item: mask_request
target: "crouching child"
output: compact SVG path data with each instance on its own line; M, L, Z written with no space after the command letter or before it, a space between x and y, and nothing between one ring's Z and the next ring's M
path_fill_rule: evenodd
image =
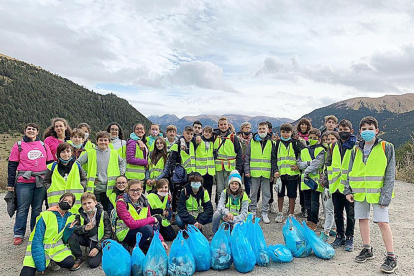
M241 177L237 170L231 172L229 178L227 188L222 191L218 205L217 209L214 213L213 218L213 224L212 231L214 235L217 231L221 221L225 221L233 225L246 219L248 214L248 208L250 201L249 197L244 190Z

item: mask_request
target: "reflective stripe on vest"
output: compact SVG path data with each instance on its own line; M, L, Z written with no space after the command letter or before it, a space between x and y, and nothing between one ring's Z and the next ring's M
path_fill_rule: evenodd
M189 154L187 154L184 150L178 149L178 144L174 144L171 149L171 151L173 151L180 152L181 162L181 164L188 174L195 171L195 151L194 146L192 142L190 142L189 145Z
M100 241L104 235L104 212L102 209L102 211L99 224L98 227L98 241ZM80 215L80 224L83 225L84 225L84 220L83 216Z
M207 149L206 144L206 143L203 139L197 147L195 154L195 171L200 173L203 176L207 174L214 176L215 174L215 165L213 151L214 143L209 141L210 145Z
M242 200L238 200L238 203L234 205L233 203L232 205L232 198L231 196L227 196L227 201L225 204L225 208L229 210L229 212L236 216L240 214L243 202L248 201L250 204L250 200L246 193L244 191L243 195ZM228 195L226 191L228 190L226 189L223 191Z
M54 262L61 262L66 258L72 255L70 249L63 243L62 239L64 231L67 225L71 223L75 218L74 214L68 217L65 225L59 233L58 230L58 224L56 216L52 211L44 211L37 217L36 224L37 224L40 218L43 218L46 227L43 239L44 250L46 259L46 268L49 264L51 258ZM23 266L27 266L29 267L36 268L32 255L32 251L31 250L33 238L36 230L36 225L33 230L30 235L23 263Z
M190 214L196 218L199 214L199 213L203 213L204 211L202 204L203 202L205 203L211 200L208 194L207 190L204 190L204 197L197 202L196 197L195 199L191 193L186 201L186 206L187 210ZM183 191L186 192L186 190Z
M322 186L319 182L320 179L319 170L317 172L312 174L308 174L308 177L315 181L318 185L317 190L315 191L322 192L323 192L324 188ZM301 150L301 152L300 156L302 161L305 162L311 162L312 158L309 151L309 147ZM309 190L310 188L304 182L304 173L302 173L301 182L301 190ZM324 147L316 147L314 151L314 157L316 158L320 153L324 151Z
M147 196L147 198L152 210L157 209L167 210L168 199L168 195L164 196L164 197L163 201L161 201L158 195L153 193L152 193ZM163 214L162 215L162 226L164 227L168 227L170 224L170 222L165 218Z
M365 165L363 161L363 151L358 147L354 147L355 156L352 169L349 173L349 184L353 192L355 201L362 202L366 200L369 203L374 204L378 204L381 196L381 189L383 186L384 177L387 166L387 158L380 142L372 148Z
M328 166L327 169L329 185L329 189L331 193L338 191L343 194L346 179L348 172L349 163L351 155L351 150L347 149L342 160L341 161L341 156L339 146L336 142L332 147L332 157L331 166Z
M129 179L144 180L145 178L145 168L144 166L129 164L131 163L127 163L126 167L125 176ZM136 143L135 158L139 159L145 159L146 157L144 158L144 153L139 147L138 143Z
M250 147L251 147L250 162L250 173L252 177L259 177L270 178L271 172L271 158L272 144L270 140L266 142L264 149L262 150L261 142L257 141L251 140Z
M291 167L292 166L296 165L296 158L292 143L289 143L288 147L287 148L283 142L279 142L278 150L277 155L277 164L279 171L280 175L288 175L292 176L301 174L299 170L292 170Z
M116 178L120 175L118 160L119 157L117 151L113 150L110 150L110 156L107 169L107 177L108 177L106 193L109 199L113 191L113 187L115 186L115 182ZM87 151L88 159L88 173L87 171L88 177L87 192L93 193L95 186L95 180L97 176L97 158L96 149L92 149Z
M51 179L51 186L47 190L47 200L50 207L58 205L59 200L61 196L65 193L73 193L76 199L74 204L70 211L73 214L78 214L78 211L81 206L81 197L84 192L83 186L81 185L79 167L80 165L75 162L72 166L66 181L60 174L58 170L58 165L55 161L47 166L50 171L54 167ZM54 166L55 162L57 164Z
M130 229L127 226L121 219L117 218L116 222L115 231L118 240L122 242L124 240ZM128 203L125 204L127 204L127 208L130 214L134 220L139 220L147 218L148 214L148 207L146 207L142 208L139 214L137 212L135 208L132 204ZM116 201L122 201L126 202L121 198Z
M225 138L224 144L220 147L221 142L222 144L222 139L219 135L216 139L214 143L214 148L215 150L219 148L218 152L217 153L217 157L215 160L215 170L216 172L224 170L229 171L231 171L235 169L236 163L236 155L237 155L234 148L234 144L231 140L231 137L232 133Z

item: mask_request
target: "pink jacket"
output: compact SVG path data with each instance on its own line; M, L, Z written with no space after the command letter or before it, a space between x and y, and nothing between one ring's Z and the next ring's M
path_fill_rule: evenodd
M52 136L48 136L50 137L45 138L44 143L49 146L50 149L54 159L54 161L57 161L56 152L57 154L57 148L59 144L63 143L63 142Z
M138 229L146 225L148 225L153 224L157 222L156 218L152 217L150 212L150 208L148 208L148 213L146 218L138 220L135 220L131 215L127 208L127 204L125 201L119 200L116 203L116 209L118 217L124 222L129 229ZM162 242L164 240L161 234L159 236Z
M127 141L126 158L127 163L130 164L135 165L144 166L148 165L147 154L147 149L144 149L143 151L144 159L135 158L136 151L137 147L137 142L131 139Z

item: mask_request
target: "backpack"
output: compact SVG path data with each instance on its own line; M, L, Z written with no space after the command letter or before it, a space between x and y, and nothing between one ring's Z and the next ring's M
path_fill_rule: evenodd
M19 154L22 150L22 149L21 145L22 141L21 140L17 142ZM45 150L46 154L47 152L45 145L43 141L40 141Z
M173 184L183 184L187 183L188 180L188 176L186 171L182 165L181 164L177 164L174 169L172 173L171 182Z
M53 174L55 167L56 169L57 163L58 162L54 162L51 169L51 174ZM77 161L73 162L76 163L78 167L80 173L81 171L81 166Z

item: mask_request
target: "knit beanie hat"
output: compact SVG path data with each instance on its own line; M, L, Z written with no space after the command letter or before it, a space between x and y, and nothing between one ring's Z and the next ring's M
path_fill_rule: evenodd
M241 187L243 184L242 185L242 180L241 176L237 170L233 170L230 174L228 180L228 186L231 182L235 181L239 183Z

